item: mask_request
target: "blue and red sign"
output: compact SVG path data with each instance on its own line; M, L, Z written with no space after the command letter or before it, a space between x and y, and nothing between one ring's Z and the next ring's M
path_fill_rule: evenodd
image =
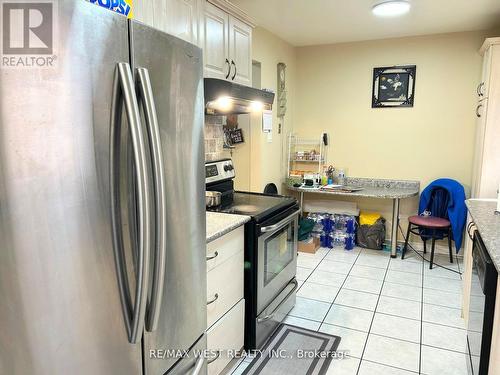
M124 15L128 17L128 18L132 18L132 0L89 0L90 2L111 10Z

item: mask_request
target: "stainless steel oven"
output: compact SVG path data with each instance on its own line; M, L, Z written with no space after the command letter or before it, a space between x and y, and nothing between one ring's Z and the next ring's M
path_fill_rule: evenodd
M266 222L257 226L260 233L258 240L258 266L257 279L258 283L257 304L257 311L259 315L278 295L284 288L296 276L297 262L297 247L298 217L299 211L293 211L293 212L277 222L276 221Z
M257 225L257 231L258 235L257 244L258 259L257 264L257 306L256 329L256 341L257 347L262 345L276 327L285 317L295 304L295 293L298 287L298 282L296 281L298 228L298 216L300 211L294 207L276 218L272 218L267 221Z

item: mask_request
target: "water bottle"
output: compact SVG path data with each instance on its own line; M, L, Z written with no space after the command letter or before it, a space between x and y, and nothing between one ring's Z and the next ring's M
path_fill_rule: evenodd
M345 238L345 250L351 250L354 248L355 242L354 234L347 234Z
M350 234L354 234L355 232L356 227L354 218L352 216L348 218L346 222L346 233Z
M340 185L344 185L345 181L345 174L343 169L340 169L338 173L338 184Z

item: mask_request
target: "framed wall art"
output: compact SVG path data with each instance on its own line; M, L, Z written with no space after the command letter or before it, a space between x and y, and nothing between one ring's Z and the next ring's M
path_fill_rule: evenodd
M414 101L416 69L415 64L410 66L398 66L374 68L373 75L372 108L397 107L413 107Z

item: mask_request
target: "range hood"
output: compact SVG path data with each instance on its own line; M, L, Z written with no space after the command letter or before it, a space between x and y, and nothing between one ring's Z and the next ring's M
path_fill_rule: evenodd
M240 114L263 111L264 110L272 110L272 106L275 94L272 92L256 89L220 79L206 78L204 80L205 102L206 114L217 115Z

